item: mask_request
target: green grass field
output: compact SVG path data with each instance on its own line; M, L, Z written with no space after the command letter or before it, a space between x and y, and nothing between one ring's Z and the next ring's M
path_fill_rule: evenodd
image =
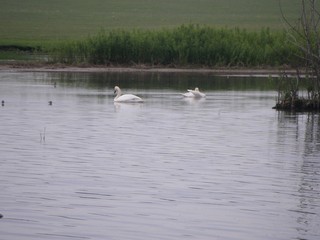
M237 27L255 30L268 27L272 30L283 29L278 0L156 0L43 0L30 0L26 1L16 0L1 0L0 17L0 45L9 44L28 44L70 39L80 39L96 33L103 29L107 30L121 28L126 30L135 28L146 29L172 28L185 24L198 24L217 27L226 27L230 28ZM281 0L285 13L289 19L297 19L300 5L300 0Z

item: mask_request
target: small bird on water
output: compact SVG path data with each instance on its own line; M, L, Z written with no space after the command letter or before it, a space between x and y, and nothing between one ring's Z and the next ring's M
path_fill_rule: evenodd
M0 219L4 217L2 216L4 215L0 214Z
M52 105L52 101L49 101L48 104L51 105Z
M1 102L2 107L3 105L4 107L5 102L3 99Z

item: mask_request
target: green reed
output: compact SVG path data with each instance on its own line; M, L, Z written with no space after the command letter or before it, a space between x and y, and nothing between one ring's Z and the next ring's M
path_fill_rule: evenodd
M171 65L184 66L191 65L214 66L276 66L290 63L295 55L294 47L288 42L284 31L277 32L273 32L268 29L262 29L259 31L249 31L237 28L233 29L218 29L206 26L192 25L184 25L172 29L150 30L117 30L107 31L101 30L98 34L89 37L83 40L66 42L50 49L51 61L72 64L86 63L89 64L122 64L132 65L137 64L160 65Z

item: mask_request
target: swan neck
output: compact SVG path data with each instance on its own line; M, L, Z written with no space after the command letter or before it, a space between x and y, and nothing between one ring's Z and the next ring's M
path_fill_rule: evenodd
M122 94L121 90L122 89L118 88L116 90L116 95L115 99L119 98Z

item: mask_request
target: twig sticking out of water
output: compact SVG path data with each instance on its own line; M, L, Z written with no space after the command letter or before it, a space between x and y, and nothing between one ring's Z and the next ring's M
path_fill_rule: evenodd
M45 137L46 131L46 127L44 127L43 132L41 130L40 135L40 142L45 142L46 135Z

